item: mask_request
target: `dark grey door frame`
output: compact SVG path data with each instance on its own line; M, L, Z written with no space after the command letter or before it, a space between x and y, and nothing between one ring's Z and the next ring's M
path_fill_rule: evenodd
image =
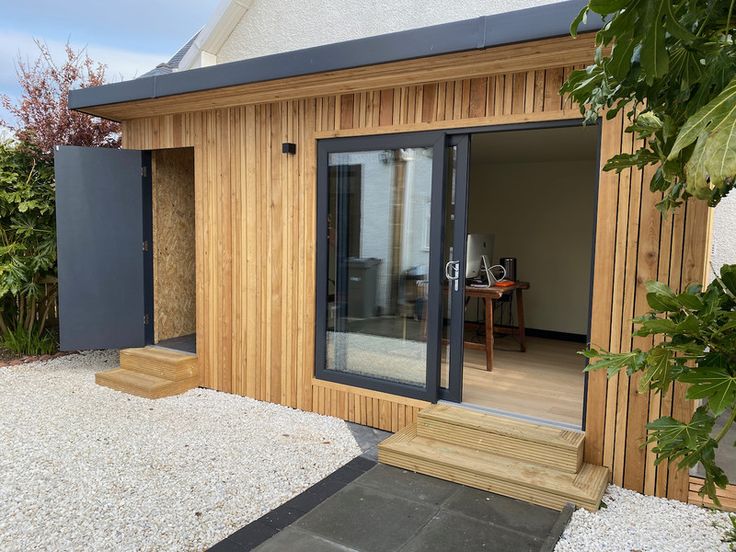
M316 288L315 376L320 379L393 394L435 402L438 398L441 333L442 240L444 231L442 222L444 194L444 178L446 162L445 134L441 132L422 132L325 139L318 141L317 152L317 236L316 259ZM328 253L329 153L371 150L407 148L411 147L432 147L433 153L430 216L430 238L429 281L427 301L427 362L426 383L425 388L369 377L326 369Z
M461 284L456 291L449 284L450 310L448 373L448 388L439 388L439 398L454 402L462 402L463 363L464 349L465 273L466 261L467 207L468 197L470 141L470 134L457 134L446 137L446 152L451 147L456 148L454 170L455 202L452 239L453 260L457 262L459 267L459 276ZM443 253L445 238L443 234L442 243ZM453 185L446 181L443 186ZM443 215L442 221L447 220ZM445 205L445 210L450 207Z
M56 146L55 151L57 240L61 350L137 347L151 343L153 335L151 319L153 301L152 268L152 225L150 152L145 151L67 146Z
M445 231L444 224L446 179L448 162L447 155L448 145L457 147L455 183L457 206L464 205L464 210L456 207L453 236L454 260L459 261L462 275L466 260L467 211L471 138L473 134L581 126L583 119L571 119L458 128L423 132L324 139L317 142L317 212L315 374L317 378L388 393L436 402L439 399L462 403L464 320L464 285L452 294L449 341L450 345L448 389L441 388L439 383L442 339L442 288L445 283L443 266ZM326 358L327 252L328 179L328 155L332 152L347 152L381 148L420 147L429 145L434 148L433 159L430 247L430 283L428 293L428 317L427 332L428 348L426 389L421 389L403 384L384 381L368 377L332 371L325 368ZM585 388L589 377L585 373Z

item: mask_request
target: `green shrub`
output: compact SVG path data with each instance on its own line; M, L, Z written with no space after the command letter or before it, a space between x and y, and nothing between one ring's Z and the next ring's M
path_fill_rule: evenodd
M0 339L0 347L19 355L40 355L53 354L57 349L57 336L52 332L47 330L42 334L36 329L29 331L22 327L6 332Z
M47 333L47 320L55 312L57 290L56 283L56 246L53 166L50 161L42 160L30 146L14 142L0 142L0 339L12 345L6 347L20 354L34 354L39 345L47 351L49 339L54 343L53 334Z

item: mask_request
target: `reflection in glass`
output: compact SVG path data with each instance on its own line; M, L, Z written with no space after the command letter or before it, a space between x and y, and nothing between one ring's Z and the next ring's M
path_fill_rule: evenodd
M329 154L327 356L327 369L424 387L426 383L427 348L426 343L426 301L428 286L432 148L414 148L338 153Z

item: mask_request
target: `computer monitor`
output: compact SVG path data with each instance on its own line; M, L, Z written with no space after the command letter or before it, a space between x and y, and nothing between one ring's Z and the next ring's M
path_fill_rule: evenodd
M494 243L495 238L494 234L468 234L467 238L466 261L466 279L475 278L481 275L481 260L482 256L486 256L488 261L492 264Z

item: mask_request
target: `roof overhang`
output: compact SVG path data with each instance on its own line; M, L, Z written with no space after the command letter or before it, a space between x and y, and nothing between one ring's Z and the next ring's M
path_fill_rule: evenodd
M125 119L124 110L103 108L117 104L134 103L139 106L152 100L192 93L351 69L468 51L568 35L570 23L587 2L583 0L573 0L466 20L360 39L163 75L152 76L95 87L73 90L69 93L69 108L113 119ZM580 32L593 31L603 26L600 18L589 17L580 27Z

